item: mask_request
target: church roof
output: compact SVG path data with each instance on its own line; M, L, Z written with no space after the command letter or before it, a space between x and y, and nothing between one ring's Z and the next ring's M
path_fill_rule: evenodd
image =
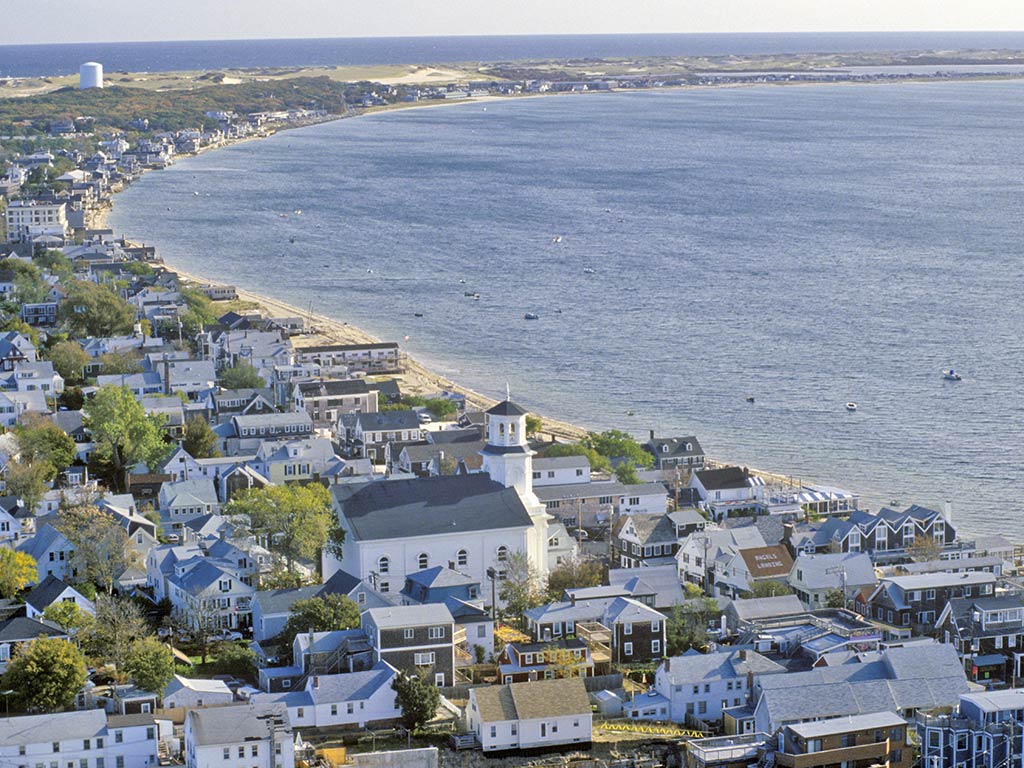
M514 403L509 400L505 400L494 406L486 412L491 415L506 416L526 416L528 412L520 406Z

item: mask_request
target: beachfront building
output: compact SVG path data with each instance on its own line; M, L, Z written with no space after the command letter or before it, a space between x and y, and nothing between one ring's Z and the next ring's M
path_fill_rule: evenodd
M977 768L1019 768L1024 762L1022 743L1022 727L1024 723L1024 689L1015 688L1002 690L961 694L957 708L950 713L920 714L916 723L920 743L921 765L931 768L957 768L962 765Z
M9 203L5 215L6 222L7 242L12 243L30 242L39 237L56 237L62 242L69 232L65 202L52 202L32 200L16 200Z

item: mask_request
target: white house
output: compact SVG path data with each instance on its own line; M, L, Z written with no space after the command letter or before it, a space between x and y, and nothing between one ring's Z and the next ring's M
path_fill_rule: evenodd
M807 607L814 609L826 606L831 592L843 589L844 599L849 600L863 589L876 586L878 580L870 556L864 553L850 552L819 554L799 554L792 567L788 580L795 593Z
M190 710L185 720L184 735L184 748L187 768L209 768L214 765L223 768L294 768L295 762L293 733L287 709L282 704L258 705L243 705Z
M579 677L527 682L471 688L465 715L470 731L474 733L484 752L510 751L559 747L573 744L588 745L592 738L592 711L584 683Z
M220 507L213 481L205 477L162 484L160 491L158 501L162 524L167 529L180 529L183 523L200 516L218 513Z
M745 468L735 467L725 467L716 469L703 469L692 473L689 486L696 490L700 497L702 505L709 510L716 519L727 517L730 512L747 511L756 509L763 499L765 486L763 479L750 474Z
M75 571L70 562L74 549L70 541L60 532L47 522L39 527L36 533L32 536L24 539L18 544L17 549L32 556L36 560L38 573L38 581L42 582L49 575L53 575L63 580L75 576Z
M75 603L81 610L95 616L95 607L94 603L72 587L54 575L49 575L25 596L26 616L30 619L35 619L41 617L48 605L66 602Z
M588 460L584 455L546 458L537 458L533 459L532 478L534 487L582 483L591 482L591 468Z
M107 768L140 768L157 765L158 741L158 726L152 715L109 716L103 709L86 710L14 717L0 720L0 762L12 766L103 766Z
M251 602L256 590L241 579L236 571L227 570L211 560L198 557L175 564L173 572L166 580L169 598L176 614L183 618L192 628L200 626L235 629L248 626L251 620Z
M223 680L201 679L191 679L175 675L164 691L162 697L163 706L170 709L181 707L198 708L219 705L231 704L234 700L234 695Z

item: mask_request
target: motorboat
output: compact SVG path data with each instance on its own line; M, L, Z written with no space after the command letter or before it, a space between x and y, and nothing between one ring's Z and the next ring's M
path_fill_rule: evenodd
M524 319L527 320L538 320L540 316L534 313L528 312L524 314Z
M847 411L853 412L858 410L858 406L857 403L851 401L846 403L845 407Z
M951 381L962 381L962 376L953 369L950 369L945 369L942 371L944 379Z
M755 398L753 396L749 396L746 398L746 402L751 404L755 402Z
M590 267L587 267L583 269L583 273L586 274L596 274L596 270L595 269Z
M562 236L556 236L552 238L552 242L556 244L562 242Z

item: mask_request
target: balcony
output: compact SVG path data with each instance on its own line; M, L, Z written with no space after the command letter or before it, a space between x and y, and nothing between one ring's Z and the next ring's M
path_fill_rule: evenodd
M802 754L792 754L781 752L775 754L775 763L784 768L812 768L816 766L847 764L870 760L880 764L887 764L890 744L889 740L879 742Z

